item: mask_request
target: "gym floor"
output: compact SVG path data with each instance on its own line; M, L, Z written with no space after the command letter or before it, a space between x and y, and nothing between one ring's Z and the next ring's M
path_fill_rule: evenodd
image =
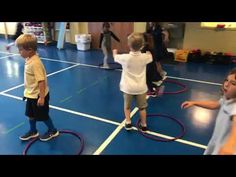
M123 99L122 94L119 90L119 83L121 75L121 70L104 70L97 67L103 60L103 55L100 50L78 51L75 45L66 44L65 49L59 50L52 44L45 46L39 43L38 52L45 66L47 72L50 91L50 115L56 127L60 130L70 130L78 133L84 138L84 148L82 154L91 155L95 154L108 155L202 155L212 134L217 113L218 112L196 107L183 110L179 107L183 101L187 100L220 99L220 88L225 76L236 65L213 65L201 63L192 63L164 62L163 67L168 73L167 81L170 80L186 85L188 91L177 94L163 94L157 97L148 97L147 114L163 114L173 117L179 121L184 125L186 131L183 137L174 141L164 142L156 141L145 137L134 127L132 131L128 132L123 128L124 119L123 108ZM4 39L0 39L0 142L0 154L5 155L21 155L26 146L27 142L23 142L18 138L29 129L27 118L24 114L25 112L25 103L22 99L24 87L24 60L18 53L17 47L13 46L10 51L6 51L5 46L7 43ZM66 134L62 134L56 138L46 142L38 141L32 145L27 154L44 155L71 155L76 154L81 144L78 138L71 135ZM168 139L180 135L182 131L180 126L174 121L161 116L148 117L147 121L149 130L146 135L151 135L156 138ZM173 83L164 82L163 87L165 92L174 92L183 88ZM132 124L135 125L139 118L138 110L133 104L132 111ZM41 134L45 132L47 127L39 121L36 126Z

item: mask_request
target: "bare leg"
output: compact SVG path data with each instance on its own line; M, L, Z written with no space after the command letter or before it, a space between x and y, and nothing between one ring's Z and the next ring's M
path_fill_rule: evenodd
M167 74L166 71L164 71L161 65L160 61L158 61L157 63L156 61L157 70L161 76L162 77L164 78Z
M128 108L124 108L125 117L126 121L126 123L131 123L130 113L130 109Z
M103 67L108 67L108 55L109 55L108 51L106 47L102 47L102 49L104 56L103 63Z
M144 128L145 127L147 126L146 119L146 109L144 109L140 110L140 112L141 124Z

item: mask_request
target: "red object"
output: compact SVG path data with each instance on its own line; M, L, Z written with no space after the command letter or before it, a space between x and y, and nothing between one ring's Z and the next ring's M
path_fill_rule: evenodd
M217 28L224 28L225 26L225 24L217 24Z
M233 56L233 54L231 53L224 53L225 56Z

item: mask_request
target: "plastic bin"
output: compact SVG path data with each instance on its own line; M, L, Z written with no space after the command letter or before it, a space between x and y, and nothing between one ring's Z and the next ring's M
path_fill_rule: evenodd
M76 35L75 36L75 41L77 45L77 50L81 50L83 51L88 50L90 49L91 39L91 34L78 34Z

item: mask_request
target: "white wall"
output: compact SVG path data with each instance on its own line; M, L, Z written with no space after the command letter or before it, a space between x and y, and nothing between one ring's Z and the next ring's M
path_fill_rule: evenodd
M5 22L7 27L7 31L8 35L13 35L14 34L16 30L16 26L17 22ZM0 22L0 34L6 34L4 26L4 22Z

